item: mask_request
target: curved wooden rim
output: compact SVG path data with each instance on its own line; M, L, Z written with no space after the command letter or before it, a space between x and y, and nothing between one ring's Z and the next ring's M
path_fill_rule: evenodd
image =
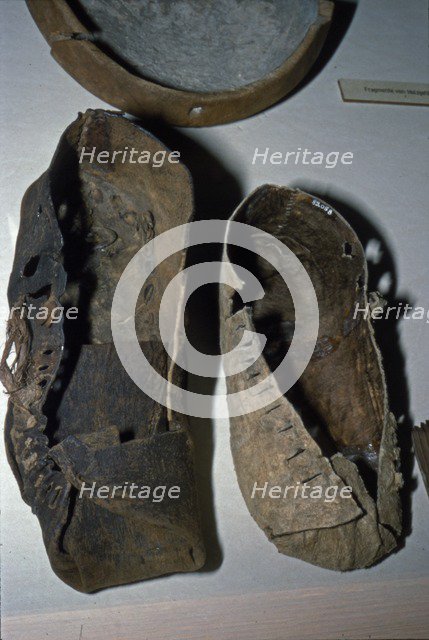
M308 30L303 40L291 56L279 67L261 79L238 89L221 92L202 93L168 88L133 74L103 52L89 39L90 33L80 22L65 0L26 0L32 16L51 48L51 53L57 62L78 82L97 97L121 110L141 118L155 118L180 126L204 126L227 123L245 118L265 109L281 99L299 83L316 59L325 40L333 12L333 3L329 0L319 0L318 17Z

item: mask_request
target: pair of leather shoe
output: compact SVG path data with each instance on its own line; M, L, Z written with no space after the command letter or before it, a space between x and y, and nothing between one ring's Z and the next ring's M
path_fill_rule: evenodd
M54 572L69 585L84 592L170 573L198 570L205 562L193 466L193 453L185 416L168 410L144 394L126 375L111 340L111 305L117 282L133 255L156 235L193 218L193 195L190 175L181 163L168 163L161 168L139 163L97 163L81 157L82 149L146 149L152 154L166 149L160 142L119 114L90 110L73 122L63 135L49 169L28 189L23 201L20 227L8 293L11 313L0 375L10 397L5 431L8 457L25 500L39 519L45 544ZM395 547L401 529L395 421L388 408L383 369L369 318L353 318L355 305L366 306L366 266L363 250L354 232L337 212L315 205L312 196L289 188L262 186L242 203L231 219L261 228L286 244L302 262L312 280L319 301L320 327L314 355L297 385L271 407L231 419L231 444L239 484L250 513L279 551L331 569L347 570L371 565ZM289 345L294 323L293 303L277 273L261 261L253 260L252 268L264 286L264 298L235 311L232 290L222 287L220 297L221 350L230 351L242 326L267 334L266 350L247 372L228 377L229 393L249 385L249 379L267 376ZM166 355L159 333L157 314L163 290L185 262L183 250L161 265L140 294L135 319L137 337L151 365L165 377L184 387L186 374ZM351 495L328 502L300 496L271 499L254 487L299 486L307 481L311 487L351 487ZM77 319L53 322L37 312L58 307L78 310ZM235 256L227 244L223 259L246 264L247 256ZM154 488L164 487L163 499L154 498ZM134 498L126 489L135 484Z

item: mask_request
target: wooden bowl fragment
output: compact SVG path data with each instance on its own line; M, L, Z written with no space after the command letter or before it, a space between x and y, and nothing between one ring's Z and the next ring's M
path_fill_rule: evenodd
M53 57L79 83L104 101L140 118L156 118L178 126L203 126L227 123L245 118L265 109L283 98L301 81L315 61L325 40L332 16L333 3L325 0L251 0L244 3L240 0L178 0L174 2L135 0L26 0L31 14L50 46Z

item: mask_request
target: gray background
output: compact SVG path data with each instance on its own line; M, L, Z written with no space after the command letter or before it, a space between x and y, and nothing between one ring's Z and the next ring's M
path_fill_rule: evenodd
M214 515L208 505L204 517L207 529L217 529L209 571L175 576L100 592L92 596L77 593L60 581L50 569L36 518L22 501L16 483L6 462L2 445L2 614L12 620L5 623L4 638L76 638L193 637L239 638L369 637L425 637L426 606L421 603L423 579L428 575L427 535L429 504L416 466L413 473L417 486L412 496L412 531L401 551L369 570L340 575L280 555L252 520L238 490L230 453L227 421L193 424L201 460L199 469L202 491L209 502L210 466L212 475ZM381 288L396 280L396 291L387 291L387 298L405 300L429 309L427 149L428 111L425 107L343 104L336 81L341 78L427 82L427 9L425 0L361 0L346 36L320 73L287 100L260 115L238 123L209 129L164 133L164 142L180 150L195 174L199 216L225 217L244 195L265 182L297 186L323 197L363 230L363 239L384 238L382 261L390 275L382 277ZM1 319L7 318L6 285L11 268L23 192L48 166L62 131L82 110L107 106L82 88L56 64L22 0L0 1L1 26L1 197L2 223L0 235ZM405 320L398 325L400 346L405 356L410 418L415 424L429 418L428 387L429 323ZM327 153L333 150L354 153L353 165L328 169L317 166L252 166L254 149L268 147L273 151L294 151L299 147ZM203 615L183 620L178 612L170 633L166 628L161 635L162 617L138 636L122 610L138 611L142 604L171 602L172 612L179 601L197 602L204 599ZM222 602L261 594L254 626L242 636L222 622ZM295 593L310 594L325 589L341 603L342 594L357 592L354 607L316 615L310 600L304 609L291 610ZM280 632L270 629L270 593L284 594ZM104 625L102 635L82 631L80 622L105 612L97 624ZM220 621L217 633L211 631L211 601ZM403 627L400 614L401 593L391 596L394 585L403 585ZM0 394L0 419L3 423L7 397ZM370 590L372 600L363 605L358 594ZM371 242L371 255L380 254L378 240ZM348 621L348 614L360 615L358 623ZM35 626L33 614L47 625ZM240 608L237 604L234 617L240 622ZM401 407L401 394L391 399ZM319 622L311 627L312 613Z

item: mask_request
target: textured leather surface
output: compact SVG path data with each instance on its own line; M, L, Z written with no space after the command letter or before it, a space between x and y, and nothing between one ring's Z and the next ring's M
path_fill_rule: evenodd
M178 571L192 571L201 567L205 558L199 521L191 445L185 420L180 416L167 416L167 410L143 394L126 375L113 347L110 330L110 308L115 286L124 268L136 251L158 233L190 219L193 207L192 188L187 170L181 164L170 164L161 171L148 164L91 164L87 158L78 163L83 146L108 151L126 146L155 151L165 149L157 140L122 116L100 111L89 111L74 122L63 135L49 170L29 188L23 200L21 221L9 291L10 306L16 308L9 321L8 339L2 362L2 379L10 396L6 433L7 451L24 499L39 518L45 543L53 569L66 583L83 592ZM176 254L169 263L163 264L139 296L136 324L137 335L147 358L159 372L172 375L172 367L161 344L154 318L166 282L183 266L184 254ZM132 499L98 499L78 494L83 482L109 486L123 484L180 486L180 496L159 501ZM20 313L24 303L39 308L77 307L78 318L57 323L28 318ZM17 355L13 366L10 361L13 348ZM183 376L175 375L176 382L183 383Z

